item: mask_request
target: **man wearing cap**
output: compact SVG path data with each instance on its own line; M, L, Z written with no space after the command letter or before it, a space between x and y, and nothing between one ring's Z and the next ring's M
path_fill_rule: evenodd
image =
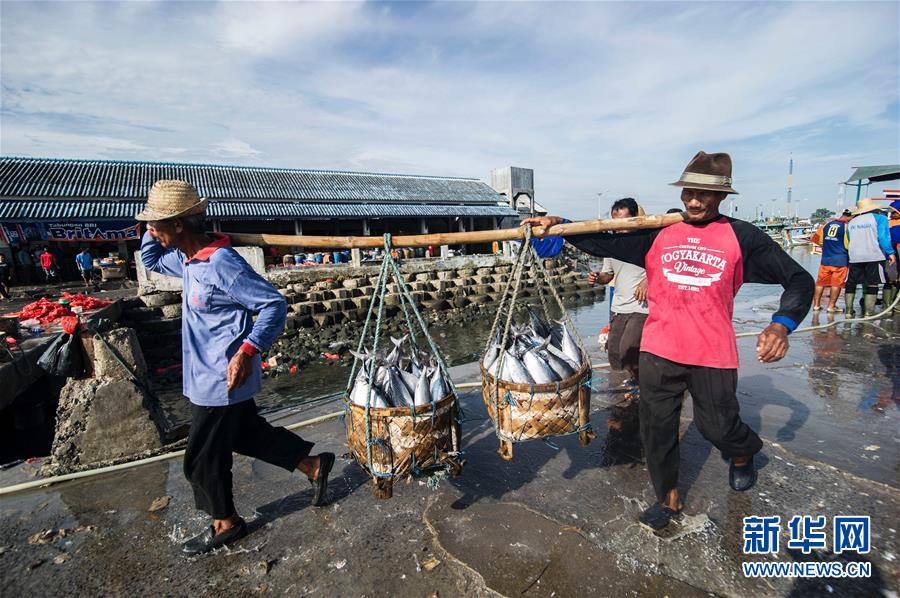
M191 426L184 461L185 475L193 489L196 506L213 517L213 525L182 545L185 554L198 554L229 544L247 535L247 524L237 514L232 496L232 452L236 452L306 474L314 489L312 505L326 505L328 475L335 461L332 452L310 457L311 444L286 429L271 426L257 411L253 397L261 387L260 352L267 350L283 329L286 313L286 301L268 282L258 275L232 247L226 235L205 232L204 215L208 201L199 197L194 187L184 181L160 180L151 188L146 208L135 219L147 222L147 231L142 239L141 260L148 270L183 279L182 317L183 391L191 403Z
M738 193L731 187L732 164L729 154L698 152L674 186L682 187L681 199L685 209L683 222L661 229L646 229L624 234L604 233L574 236L567 240L590 255L616 258L647 269L649 313L642 335L640 361L640 425L645 457L658 502L640 514L640 523L661 530L683 507L677 490L679 462L679 423L684 391L690 391L694 407L694 421L700 432L730 460L729 483L735 491L746 491L756 483L754 456L762 447L762 440L741 420L736 396L738 355L732 317L734 296L744 282L781 284L785 289L771 323L758 335L757 359L764 364L782 359L788 348L788 335L808 313L814 289L812 277L761 230L749 223L719 214L719 206L728 194ZM560 217L527 218L524 223L546 228L562 222Z
M838 299L846 281L849 268L849 260L845 235L845 228L851 217L850 209L845 209L840 217L827 222L817 230L811 239L812 243L822 248L822 253L813 302L813 310L818 312L821 308L821 302L825 288L830 288L829 304L827 309L827 313L836 313Z
M848 250L850 266L845 289L845 314L851 317L855 315L854 302L857 285L863 284L863 317L875 315L878 290L886 281L884 269L885 261L893 265L896 259L890 240L890 227L887 217L877 212L882 208L874 198L864 198L858 201L857 207L853 212L853 219L847 224L845 233Z

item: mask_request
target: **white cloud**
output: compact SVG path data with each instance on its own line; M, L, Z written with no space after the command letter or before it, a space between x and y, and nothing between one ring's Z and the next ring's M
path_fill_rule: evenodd
M221 141L213 146L213 152L219 155L230 158L237 157L257 157L261 152L251 146L246 142L235 138L231 138Z
M490 169L511 164L534 167L539 201L577 218L595 213L597 192L637 196L654 210L677 204L677 193L667 186L697 149L732 152L743 201L783 193L788 153L795 153L798 185L826 197L854 160L899 161L897 4L801 3L446 3L428 4L279 3L171 4L137 3L61 4L3 3L0 43L3 63L2 152L46 155L210 161L489 177Z

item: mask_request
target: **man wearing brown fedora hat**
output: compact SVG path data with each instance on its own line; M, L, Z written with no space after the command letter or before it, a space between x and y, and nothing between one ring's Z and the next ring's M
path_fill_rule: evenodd
M845 315L855 316L854 303L857 285L863 284L863 317L875 314L878 289L886 280L884 266L886 261L892 265L896 259L891 243L889 219L878 211L887 206L878 205L875 198L862 198L852 213L854 217L847 225L845 231L850 265L845 287Z
M647 269L649 313L642 335L640 361L640 427L646 462L658 501L640 515L640 523L661 530L683 507L678 494L679 446L679 419L685 391L690 391L694 407L694 421L700 432L730 460L729 483L735 491L746 491L757 482L753 456L763 447L759 436L741 420L736 396L738 353L732 319L734 296L744 282L781 284L785 290L770 324L758 335L757 359L764 364L782 359L788 348L788 334L805 318L815 289L811 276L762 231L751 224L719 214L719 205L728 195L737 193L732 187L732 163L728 153L708 154L701 151L692 159L675 185L681 188L684 222L661 229L646 229L624 234L604 233L577 236L566 239L582 251L598 257L612 257ZM547 228L563 221L558 216L525 219L523 223Z
M184 474L192 486L196 506L213 517L213 525L183 544L185 554L199 554L232 543L248 534L246 523L239 517L234 504L231 473L233 451L292 470L297 469L306 474L313 487L313 506L326 505L328 476L336 458L331 452L310 457L311 444L286 429L272 426L258 414L253 397L261 388L261 352L267 350L285 327L286 301L273 286L256 273L232 247L226 235L205 232L204 215L208 200L200 198L193 186L183 181L160 180L150 190L146 207L135 219L149 223L141 245L141 259L147 270L182 278L182 321L183 393L191 401L191 426L184 458Z

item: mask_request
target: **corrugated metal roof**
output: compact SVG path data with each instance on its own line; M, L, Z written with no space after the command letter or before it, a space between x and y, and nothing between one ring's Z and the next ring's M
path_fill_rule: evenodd
M878 166L872 166L858 167L847 181L849 183L868 179L872 182L880 182L900 179L900 165L882 165Z
M234 200L294 200L303 202L322 201L352 202L357 201L385 203L412 202L443 204L475 203L496 204L500 198L499 194L478 179L388 174L198 164L7 157L0 157L0 198L41 199L66 198L133 200L145 199L152 184L159 179L181 179L193 183L204 198Z
M506 205L389 204L367 203L318 203L214 200L210 202L207 214L210 218L226 220L230 219L359 218L400 217L495 217L518 216L516 212ZM66 200L0 200L0 221L46 221L112 219L132 219L144 206L144 201L125 201L70 199Z

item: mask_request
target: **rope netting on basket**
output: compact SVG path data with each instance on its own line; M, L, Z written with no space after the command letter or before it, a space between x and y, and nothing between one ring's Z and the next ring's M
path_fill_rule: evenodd
M486 357L499 340L498 364L489 372L482 359L483 397L501 446L500 453L506 460L512 457L512 444L538 438L579 434L584 446L594 437L588 417L592 372L587 351L542 259L538 255L531 242L531 228L527 226L524 240L517 255L512 274L504 288L499 306L485 348ZM506 347L511 339L516 312L525 308L521 300L522 290L532 282L536 289L545 322L552 326L552 320L545 284L561 314L560 325L567 328L580 353L580 360L573 374L551 383L518 383L503 379L504 365L508 358Z
M462 465L460 445L460 425L463 420L463 412L459 403L457 390L450 376L447 364L431 336L396 260L391 253L391 234L384 234L385 252L354 359L346 390L345 416L349 445L358 462L367 469L375 480L389 483L391 479L442 469L457 473ZM386 314L386 297L389 293L389 282L393 278L401 310L408 329L411 354L426 353L432 357L446 390L425 405L376 406L379 388L376 382L379 367L377 358ZM368 383L363 406L351 400L351 391L356 383L361 369ZM360 435L359 424L363 426L364 435ZM366 349L370 339L371 349Z

